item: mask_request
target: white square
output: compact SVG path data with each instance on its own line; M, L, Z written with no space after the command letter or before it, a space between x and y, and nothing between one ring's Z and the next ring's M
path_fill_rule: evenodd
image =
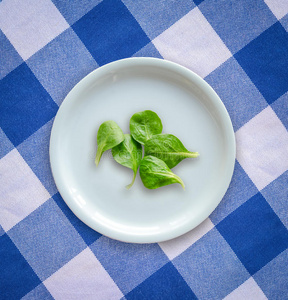
M237 158L240 164L259 190L263 189L267 185L277 178L288 169L288 133L287 131L271 107L269 106L253 118L236 132L237 150Z
M279 21L282 17L284 17L288 12L288 1L286 0L264 0L264 1Z
M241 285L222 300L244 300L242 299L248 300L256 300L254 299L261 300L267 300L267 298L260 288L259 287L253 278L254 277L251 277Z
M122 293L106 271L105 270L89 248L84 250L51 276L43 282L46 287L55 299L67 299L71 300L86 299L108 300L119 299L123 297Z
M190 69L199 75L205 77L233 55L231 53L203 15L197 7L196 7L164 32L153 40L153 43L164 59L170 60L180 64Z
M207 219L194 229L187 233L175 239L164 242L159 243L159 245L168 257L171 260L183 252L203 236L213 228L215 227L209 218L207 218Z
M14 149L0 160L0 183L1 181L0 190L0 224L6 232L27 216L33 211L50 198L50 195L16 149Z
M11 0L7 1L3 1L0 5L0 28L4 33L21 56L25 60L32 56L36 52L69 27L69 25L54 5L50 0L27 0L23 1L15 0Z

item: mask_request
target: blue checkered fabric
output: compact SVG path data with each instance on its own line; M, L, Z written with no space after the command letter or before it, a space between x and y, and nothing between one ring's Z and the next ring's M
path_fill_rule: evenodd
M131 0L1 0L0 5L0 299L206 299L287 299L288 295L288 50L288 0L282 0ZM213 214L199 226L185 235L173 240L157 244L128 244L109 239L86 226L70 211L58 192L51 174L48 151L51 128L59 106L72 87L88 73L105 63L132 56L151 56L173 61L183 65L202 76L219 94L231 117L237 141L237 157L234 175L227 193Z

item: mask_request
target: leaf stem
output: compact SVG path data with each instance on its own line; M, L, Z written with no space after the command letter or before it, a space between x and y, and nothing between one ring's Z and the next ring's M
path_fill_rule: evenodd
M197 152L189 152L188 154L187 152L187 157L195 158L199 156L199 153Z
M134 173L132 181L129 185L126 186L126 189L130 189L134 183L136 178L137 171L134 171Z
M185 185L181 178L175 174L174 173L175 177L181 185L183 189L184 191L185 189Z
M98 147L97 149L95 161L96 166L98 166L99 163L102 155L102 148L104 147Z
M159 154L175 156L182 156L186 158L195 158L199 156L199 153L197 152L168 152L162 151L164 152L158 151L147 151L146 150L145 155L150 155L154 156L155 155L157 157L156 155Z

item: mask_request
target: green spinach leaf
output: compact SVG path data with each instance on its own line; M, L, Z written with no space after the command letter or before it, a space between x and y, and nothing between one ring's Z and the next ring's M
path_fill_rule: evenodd
M135 140L144 145L146 141L150 139L153 135L162 133L163 126L161 120L158 115L154 112L150 110L146 110L141 112L140 112L133 115L130 120L130 130L131 134Z
M175 183L179 183L185 190L185 186L183 182L180 177L173 173L166 164L165 162L158 158L153 156L145 156L142 160L140 164L140 168L139 170L142 181L145 187L149 189L154 189L171 184Z
M124 139L124 135L121 129L117 124L116 122L112 121L106 121L100 125L97 135L97 146L98 144L97 151L95 160L95 164L98 166L100 160L103 153L104 152L116 146L121 143Z
M175 166L185 158L195 158L200 154L197 152L191 152L186 149L182 143L178 138L171 134L159 134L151 137L151 139L146 142L144 146L145 151L145 155L151 155L156 157L162 160L166 163L169 168L173 168Z
M124 141L122 142L118 145L113 148L112 149L112 154L114 159L120 164L133 170L134 173L132 181L129 185L126 186L127 190L131 188L135 180L137 172L140 162L142 158L142 146L136 141L133 138L130 134L124 134Z

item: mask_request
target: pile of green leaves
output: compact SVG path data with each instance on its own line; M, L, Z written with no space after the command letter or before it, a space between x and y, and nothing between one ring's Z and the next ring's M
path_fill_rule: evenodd
M154 111L146 110L135 114L130 118L130 130L131 134L124 134L119 126L113 121L107 121L101 124L98 131L97 138L97 150L95 162L98 167L102 154L107 150L112 149L113 158L120 164L133 170L133 177L132 181L126 188L131 188L135 180L138 168L143 183L146 188L153 189L174 183L180 183L184 190L185 187L182 179L170 170L186 158L194 158L198 156L198 152L192 152L188 151L177 137L171 134L162 134L163 125L160 118ZM142 159L142 144L144 147L144 156Z

